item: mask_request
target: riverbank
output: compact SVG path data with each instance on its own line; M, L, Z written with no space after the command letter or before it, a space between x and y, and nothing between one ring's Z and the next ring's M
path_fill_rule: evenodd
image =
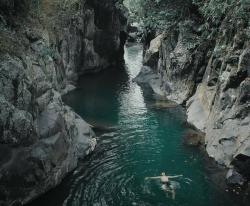
M214 8L214 1L209 1L209 8L204 4L202 8L195 7L196 13L192 16L181 21L177 21L175 25L170 26L165 29L158 28L152 38L146 39L150 41L144 42L145 46L144 65L140 73L134 80L140 84L149 86L159 96L187 107L187 116L188 122L205 134L205 139L204 144L208 155L212 158L219 164L228 168L228 172L225 178L228 183L237 187L240 185L244 188L248 187L250 175L249 170L250 156L249 152L250 140L249 87L249 70L250 66L249 57L250 40L248 23L249 7L248 3L233 3L234 7L226 12L216 23L212 22L209 16L202 16L199 12L208 10ZM240 9L246 16L239 16Z

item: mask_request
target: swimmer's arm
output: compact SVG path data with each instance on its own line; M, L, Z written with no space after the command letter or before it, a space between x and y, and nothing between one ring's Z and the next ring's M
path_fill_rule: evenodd
M146 181L148 179L160 179L162 177L159 176L155 176L157 177L145 177Z
M172 178L183 177L183 175L178 175L174 176L168 176L168 178Z

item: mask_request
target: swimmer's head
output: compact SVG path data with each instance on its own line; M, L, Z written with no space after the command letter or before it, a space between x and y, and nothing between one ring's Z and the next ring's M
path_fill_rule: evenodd
M166 174L167 173L163 172L162 171L161 176L166 176Z

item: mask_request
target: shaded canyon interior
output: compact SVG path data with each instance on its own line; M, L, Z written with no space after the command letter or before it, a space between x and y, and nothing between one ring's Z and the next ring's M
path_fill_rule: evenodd
M75 88L79 77L87 73L96 73L113 66L123 64L124 47L127 36L127 24L128 12L120 0L0 0L0 158L0 205L23 205L42 195L59 184L66 175L77 167L78 160L83 158L95 149L96 143L96 138L91 126L62 101L62 96ZM205 20L200 20L203 17L187 19L168 29L154 34L144 45L145 50L143 66L135 81L142 86L149 86L159 96L173 101L187 108L187 121L205 134L205 139L201 141L210 157L228 170L226 177L229 184L236 184L249 189L250 169L250 118L249 114L250 90L250 22L234 17L237 7L225 16L219 26L207 28ZM250 13L250 7L246 7L247 12Z

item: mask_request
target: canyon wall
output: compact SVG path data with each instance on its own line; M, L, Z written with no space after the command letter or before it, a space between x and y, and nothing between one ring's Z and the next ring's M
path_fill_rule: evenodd
M204 19L187 19L182 21L159 34L156 38L151 41L148 49L146 50L144 58L144 66L135 81L141 84L148 85L159 95L183 105L187 107L188 122L192 124L206 134L205 139L205 145L207 153L220 164L225 166L230 169L227 176L228 180L233 179L237 175L237 183L243 184L244 180L250 179L250 97L250 35L249 18L239 18L238 14L241 4L236 4L217 25L212 25ZM246 14L250 14L250 5L248 4L243 8Z
M126 38L126 9L116 0L105 0L99 1L85 0L0 0L0 130L0 205L22 205L28 202L59 184L65 175L76 167L79 158L83 158L94 149L96 142L94 133L87 123L62 102L61 95L73 89L78 77L87 72L95 72L120 63L123 58L123 48Z

